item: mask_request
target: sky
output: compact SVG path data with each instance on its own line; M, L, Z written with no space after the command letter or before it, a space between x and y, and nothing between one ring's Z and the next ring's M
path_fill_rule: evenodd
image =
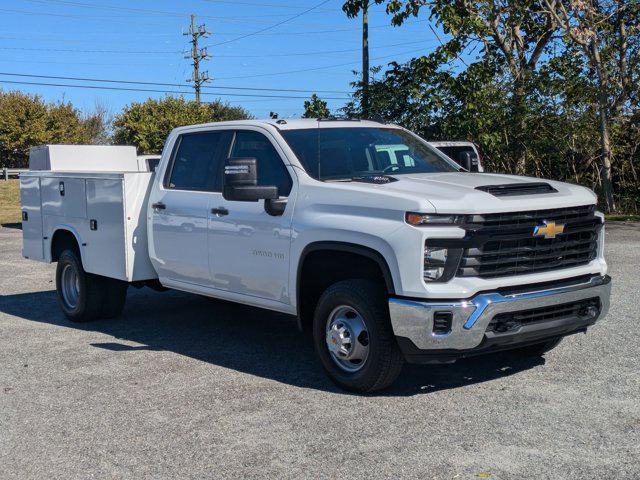
M212 36L201 40L212 57L201 67L213 78L202 101L219 98L245 108L258 118L266 118L272 110L282 118L301 116L304 110L303 103L314 92L327 101L332 112L346 103L355 77L353 71L361 69L362 18L350 19L341 10L342 0L189 0L185 1L151 0L0 0L0 88L41 95L47 101L68 100L85 112L91 112L97 103L115 114L129 103L164 97L164 91L185 92L184 97L193 98L193 87L186 81L191 75L191 60L184 58L190 45L187 33L191 14L196 14L196 24L205 24ZM393 27L383 5L373 5L369 12L371 66L384 65L391 61L404 61L433 50L439 41L430 29L427 15L411 19L402 27ZM126 89L161 90L156 92L78 88L69 85L95 86ZM95 79L155 83L150 85L99 82ZM27 75L82 78L87 80L40 78Z

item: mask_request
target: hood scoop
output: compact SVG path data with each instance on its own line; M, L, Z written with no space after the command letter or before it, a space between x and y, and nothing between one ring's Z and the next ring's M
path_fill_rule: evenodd
M528 183L520 183L495 185L479 186L474 189L482 191L498 197L508 196L531 195L557 193L557 190L547 183L541 182L532 182Z

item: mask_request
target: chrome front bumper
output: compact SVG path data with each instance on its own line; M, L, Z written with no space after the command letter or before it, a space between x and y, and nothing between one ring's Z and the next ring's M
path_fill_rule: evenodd
M423 301L394 298L389 299L390 316L394 334L409 339L419 350L468 350L479 346L483 340L488 325L496 314L514 312L542 307L557 305L598 297L600 301L600 311L598 316L590 322L604 318L609 308L611 284L609 276L596 276L585 282L555 287L535 288L504 294L493 292L479 294L469 299L449 301ZM433 321L434 313L443 311L452 312L452 321L451 332L444 334L433 333Z

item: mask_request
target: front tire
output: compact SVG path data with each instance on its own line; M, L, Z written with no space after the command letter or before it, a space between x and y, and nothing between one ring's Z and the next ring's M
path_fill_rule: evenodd
M404 360L397 344L390 324L386 292L375 283L367 280L345 280L334 284L325 291L318 302L314 316L313 331L315 349L326 371L333 382L344 389L363 393L376 391L390 386L400 373Z

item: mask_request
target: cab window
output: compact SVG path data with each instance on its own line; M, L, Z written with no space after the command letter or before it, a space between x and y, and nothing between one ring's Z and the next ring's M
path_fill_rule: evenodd
M218 192L221 191L217 178L219 174L221 163L220 149L223 137L223 132L200 132L181 135L177 140L170 169L165 179L164 187L170 189Z
M258 171L258 185L274 185L278 187L279 196L289 196L292 186L292 180L280 156L273 145L265 135L255 131L237 131L231 151L230 157L241 158L241 157L256 158Z

